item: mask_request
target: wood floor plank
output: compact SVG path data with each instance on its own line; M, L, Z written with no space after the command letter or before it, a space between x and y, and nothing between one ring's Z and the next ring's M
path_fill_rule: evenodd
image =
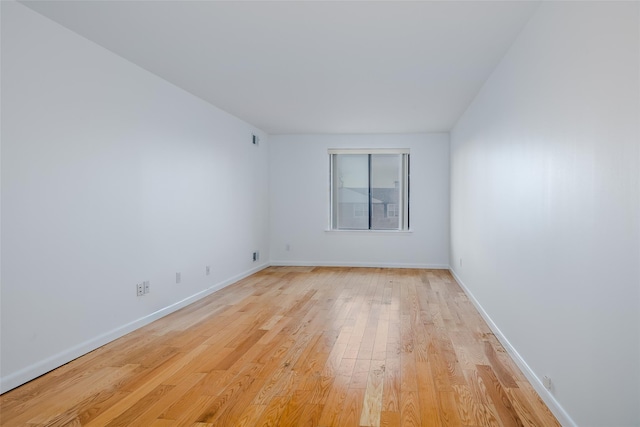
M367 426L378 427L380 424L380 416L382 409L383 392L385 367L384 360L374 360L371 364L364 397L363 408L360 419L360 426Z
M473 398L477 404L477 409L474 415L476 419L476 424L482 426L488 426L492 427L501 426L503 424L499 421L499 417L490 397L485 385L476 370L469 370L464 372Z
M196 426L200 427L229 426L430 426L500 427L511 426L560 426L447 270L316 267L269 267L0 396L0 424L4 426Z
M526 398L527 402L529 402L531 410L536 414L541 421L541 425L554 425L555 418L547 406L542 401L539 395L536 393L531 384L523 380L524 381L517 381L520 392L520 396Z
M359 422L362 410L365 392L365 388L350 388L343 403L340 415L336 423L331 425L343 427L359 427Z
M400 413L398 412L382 411L380 417L380 427L395 427L400 425Z
M401 370L400 358L398 357L387 357L385 364L384 382L383 386L382 409L383 411L393 413L399 413L400 409L400 404Z
M444 391L439 393L439 405L441 421L442 426L451 427L458 427L462 426L462 422L459 415L459 411L458 406L455 400L455 392Z
M18 424L38 424L47 423L50 419L54 419L59 415L66 412L66 408L72 408L89 397L105 389L110 388L135 370L133 365L124 367L102 368L98 371L86 376L81 377L72 384L68 383L66 388L33 405L26 405L20 408L18 416L14 418L8 417L3 412L3 425L5 420Z
M440 413L438 407L438 392L435 386L431 373L431 368L428 362L416 362L416 370L418 386L419 400L419 404L421 416L421 426L441 426Z
M244 410L241 415L236 425L239 427L250 427L255 426L263 413L266 409L266 405L259 405L249 404Z
M241 398L252 383L256 380L258 372L262 369L262 365L256 364L247 364L242 366L241 371L222 388L211 403L204 409L196 421L204 423L214 423L227 407L234 405L238 402L243 402ZM252 399L248 399L244 404L249 404Z
M538 418L535 412L530 406L528 401L519 388L504 389L509 397L517 413L525 426L533 427L545 424Z
M400 417L402 426L412 427L421 425L421 418L419 404L419 396L417 391L408 391L402 390L401 395L401 406Z
M258 420L255 427L272 427L277 426L282 415L291 397L285 396L275 396L269 403L264 410L262 416Z
M492 369L496 376L500 381L504 387L511 388L516 388L518 387L514 379L511 375L509 371L498 357L495 349L489 342L485 342L485 353ZM502 347L499 348L504 352Z
M278 425L298 425L297 422L301 425L310 425L301 421L303 418L311 416L312 418L316 418L315 422L317 423L317 418L319 417L320 413L313 410L308 404L311 396L311 392L307 390L295 390L292 394L281 416ZM317 409L319 405L310 405ZM306 412L307 409L311 409L311 413ZM307 419L308 423L311 420Z
M519 416L513 407L510 400L490 366L479 365L477 368L478 373L486 387L487 392L491 399L493 404L496 408L503 425L506 427L519 426L517 427L524 426Z
M326 400L324 407L319 420L319 426L332 426L336 425L346 397L349 392L349 385L355 364L356 359L343 359Z
M193 373L186 377L160 398L150 404L146 407L140 407L136 417L132 417L132 418L127 425L144 427L153 423L167 407L171 405L193 388L197 383L201 381L205 374L199 373Z

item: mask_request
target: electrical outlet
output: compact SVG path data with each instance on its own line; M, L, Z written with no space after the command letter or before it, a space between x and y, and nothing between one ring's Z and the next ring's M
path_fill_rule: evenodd
M549 390L551 390L552 386L552 382L550 377L546 375L543 378L543 386Z
M136 285L137 289L137 296L143 296L144 294L144 285L141 283L140 283Z
M176 284L180 284L181 282L181 274L182 273L178 272L176 274Z
M210 266L207 265L205 269L205 272L207 276L210 275Z
M144 294L150 293L150 283L149 281L145 281L143 282L144 288Z
M289 251L291 250L291 246L288 242L285 246L285 251Z
M254 262L259 260L259 251L254 251L253 254L253 260Z

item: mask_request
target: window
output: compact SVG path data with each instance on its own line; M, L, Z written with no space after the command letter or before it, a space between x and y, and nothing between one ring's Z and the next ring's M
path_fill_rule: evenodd
M341 150L329 150L331 178L331 229L338 230L394 230L403 231L409 229L409 149Z

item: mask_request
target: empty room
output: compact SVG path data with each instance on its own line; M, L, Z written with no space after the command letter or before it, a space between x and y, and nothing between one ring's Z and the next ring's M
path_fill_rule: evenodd
M640 427L640 1L44 1L1 1L0 78L0 426L565 426Z

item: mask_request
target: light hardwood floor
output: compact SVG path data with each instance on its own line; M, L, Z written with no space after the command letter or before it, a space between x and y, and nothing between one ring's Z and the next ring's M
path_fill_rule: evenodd
M94 351L0 397L0 422L1 426L78 425L105 426L403 426L555 426L559 425L448 272L443 270L271 267Z

